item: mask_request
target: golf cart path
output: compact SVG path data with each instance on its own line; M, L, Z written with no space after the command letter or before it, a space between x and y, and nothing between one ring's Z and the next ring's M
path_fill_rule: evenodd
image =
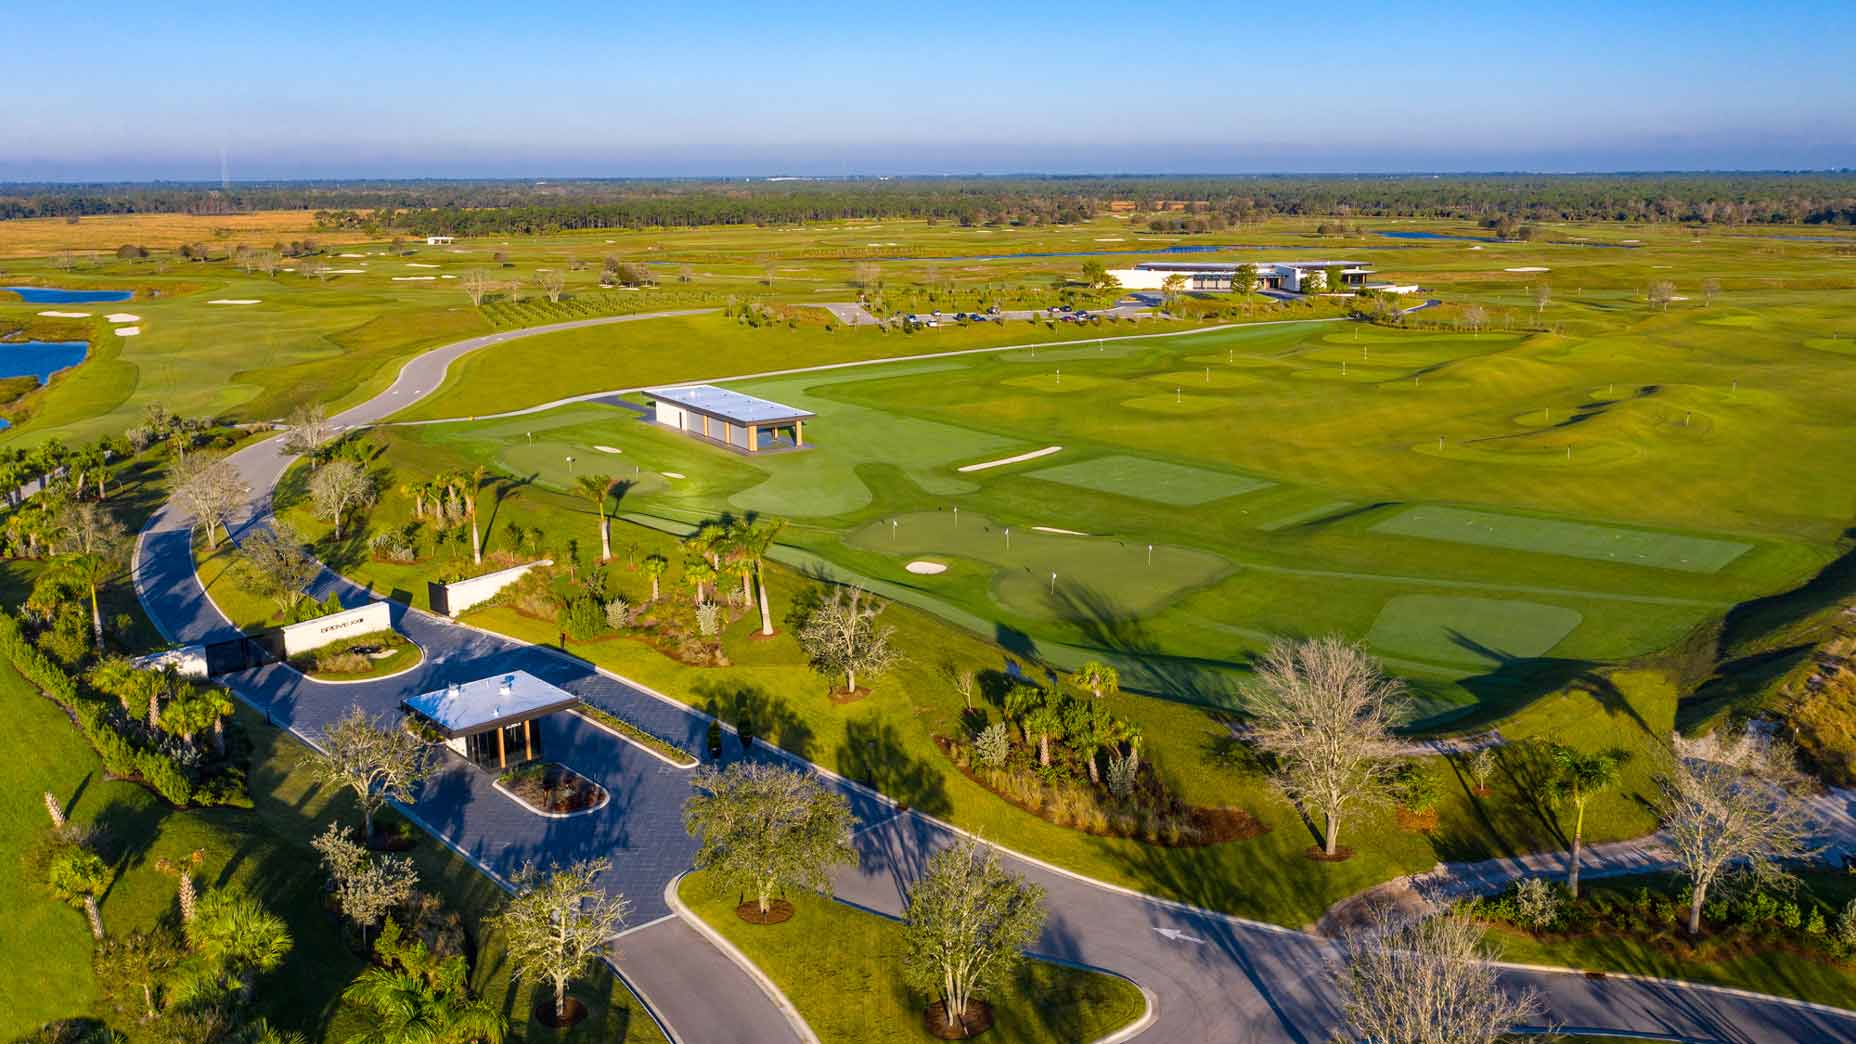
M690 774L578 716L564 713L538 722L548 754L606 787L613 799L598 812L561 821L534 816L494 790L485 774L452 757L406 811L435 836L500 882L526 862L608 857L613 864L603 883L633 900L635 928L616 940L618 969L677 1041L803 1041L807 1036L755 982L672 914L662 890L690 865L695 846L680 822ZM1141 1039L1157 1041L1251 1040L1305 1044L1328 1039L1340 1023L1327 939L1214 912L1082 877L1023 854L1003 852L1006 863L1047 889L1051 917L1033 952L1119 972L1151 992L1156 1010ZM343 685L316 684L281 663L224 676L240 697L311 745L323 728L357 704L373 714L392 714L405 696L508 670L524 669L687 750L703 750L710 717L631 681L559 652L453 622L392 601L393 625L427 651L419 668L393 679ZM1775 998L1657 981L1602 979L1543 969L1506 969L1504 977L1541 989L1549 1017L1561 1025L1702 1041L1856 1039L1856 1014ZM809 768L851 802L861 865L837 876L841 898L873 911L898 916L905 892L933 851L959 837L958 831L786 752L729 741L728 759L778 760ZM191 557L192 520L171 501L154 512L138 539L133 570L138 597L161 632L171 640L197 642L236 634L201 585ZM435 387L451 361L469 351L533 333L653 316L626 316L488 335L433 350L408 362L388 390L332 419L341 426L372 425ZM293 459L272 439L243 448L228 458L255 491L243 517L232 520L233 533L266 522L274 486ZM311 593L355 605L378 595L324 569ZM1188 896L1201 889L1164 860L1138 865L1129 869Z

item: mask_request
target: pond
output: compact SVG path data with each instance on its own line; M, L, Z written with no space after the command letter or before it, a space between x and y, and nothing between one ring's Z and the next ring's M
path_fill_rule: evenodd
M29 303L102 303L128 301L133 297L133 291L99 290L77 290L43 287L7 286L0 289L18 294L22 301Z
M42 341L28 340L20 342L0 342L0 378L30 375L37 377L42 385L55 373L80 363L87 355L88 341Z

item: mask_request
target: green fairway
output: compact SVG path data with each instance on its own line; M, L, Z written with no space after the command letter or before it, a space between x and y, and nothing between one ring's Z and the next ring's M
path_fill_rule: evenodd
M1625 563L1699 573L1716 573L1752 548L1746 543L1564 521L1530 518L1439 506L1412 508L1374 526L1375 532Z
M1030 477L1112 494L1177 506L1195 506L1269 486L1265 480L1171 463L1166 461L1122 455L1113 455L1039 469L1026 473Z
M1463 663L1493 668L1512 659L1544 656L1582 622L1581 614L1574 610L1530 602L1482 598L1406 595L1388 600L1365 637L1371 645L1391 656L1445 663Z

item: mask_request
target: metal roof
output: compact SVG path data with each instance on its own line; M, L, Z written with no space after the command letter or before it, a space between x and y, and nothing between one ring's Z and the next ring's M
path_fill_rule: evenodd
M1138 263L1134 268L1141 270L1189 273L1197 272L1212 273L1223 273L1234 272L1240 267L1240 263L1159 261ZM1370 270L1370 265L1363 262L1339 260L1316 260L1312 261L1267 261L1250 263L1252 267L1260 271L1283 268L1310 269L1322 269L1339 266L1349 269Z
M579 698L524 671L516 671L449 686L404 699L404 706L429 721L450 738L480 732L551 713L578 704Z
M646 389L645 396L716 417L746 425L811 418L816 414L750 395L705 384Z

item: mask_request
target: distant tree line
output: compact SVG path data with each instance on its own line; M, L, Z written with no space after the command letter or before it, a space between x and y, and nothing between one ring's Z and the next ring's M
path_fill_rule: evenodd
M392 229L421 234L494 234L731 224L786 224L845 219L913 218L973 225L1072 223L1111 210L1138 215L1143 225L1181 231L1208 231L1274 216L1339 217L1338 229L1362 218L1421 217L1469 221L1495 228L1564 220L1756 224L1856 224L1856 170L1814 173L1502 174L1461 175L1002 177L796 180L702 179L575 180L552 182L443 180L210 184L0 184L0 219L138 213L228 214L267 210L310 210L325 229Z

